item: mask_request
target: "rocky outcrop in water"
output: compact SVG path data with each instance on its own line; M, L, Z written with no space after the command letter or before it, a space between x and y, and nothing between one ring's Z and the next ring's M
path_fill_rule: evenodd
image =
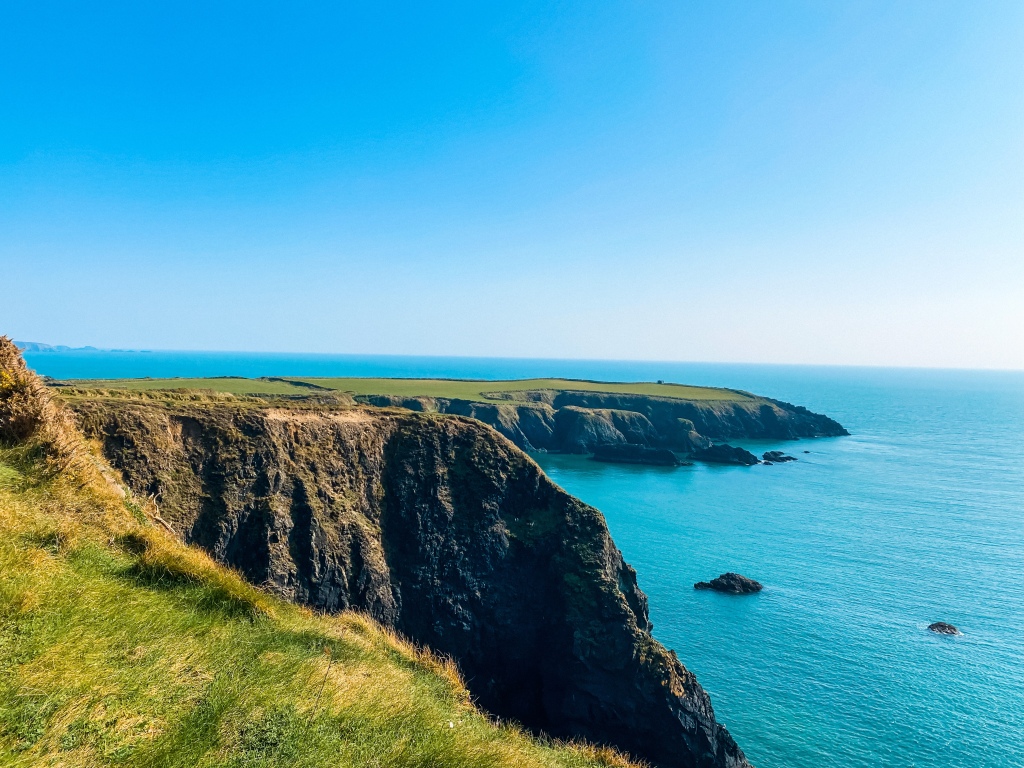
M278 408L226 402L139 402L126 398L72 400L81 425L137 494L154 496L163 517L184 541L197 544L253 581L302 604L329 611L357 608L411 638L458 660L473 695L486 710L558 737L579 737L616 746L657 765L675 768L742 768L749 765L726 729L716 721L708 696L680 660L651 637L646 598L613 542L600 513L560 490L516 447L477 421L449 416L353 408Z
M690 454L693 459L704 462L730 464L750 466L760 463L755 455L740 447L736 447L726 444L716 444L704 449L695 451Z
M798 460L794 457L788 455L781 451L768 451L763 453L762 460L767 463L782 463L794 461Z
M961 634L958 628L954 625L943 622L935 622L928 626L929 630L936 633L946 635L957 635Z
M624 444L613 444L609 445L599 445L594 447L593 460L618 463L629 463L668 466L679 466L681 463L678 457L671 451L667 449L648 448L644 446Z
M694 584L694 588L698 590L710 590L733 594L751 594L761 591L764 587L758 582L733 572L727 572L708 582L699 582Z

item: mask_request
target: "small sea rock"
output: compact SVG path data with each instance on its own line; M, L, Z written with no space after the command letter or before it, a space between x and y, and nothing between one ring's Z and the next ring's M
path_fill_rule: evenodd
M751 466L759 463L756 456L741 447L736 447L726 444L716 444L704 449L693 451L691 457L696 460L704 462L735 464L746 466Z
M749 594L761 591L763 587L759 582L736 573L728 572L708 582L699 582L694 584L694 588L700 590L711 590L733 594Z
M929 630L936 633L946 635L957 635L961 634L957 627L951 624L943 622L935 622L928 626Z

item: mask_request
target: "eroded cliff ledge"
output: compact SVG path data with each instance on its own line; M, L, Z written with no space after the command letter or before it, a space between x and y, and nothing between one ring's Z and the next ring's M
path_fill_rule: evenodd
M646 598L637 586L635 573L613 544L601 513L558 489L523 452L488 427L467 418L360 408L280 408L251 402L148 400L96 396L69 400L86 434L96 440L136 493L154 495L164 518L185 541L201 546L254 581L296 601L325 610L359 609L419 642L457 658L474 695L487 710L558 737L579 737L616 746L663 767L740 768L749 764L725 728L716 721L707 695L678 658L651 637Z

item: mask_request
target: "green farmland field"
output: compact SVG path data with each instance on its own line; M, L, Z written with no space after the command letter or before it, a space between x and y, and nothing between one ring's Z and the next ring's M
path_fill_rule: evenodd
M498 381L441 379L361 378L269 378L253 379L225 377L221 378L86 380L60 383L76 387L141 391L158 390L209 390L240 395L273 395L302 396L325 390L349 393L358 396L383 395L405 397L429 397L481 401L507 400L501 393L510 393L512 399L519 399L515 393L535 390L578 391L625 394L705 401L739 401L753 399L749 395L726 389L646 382L616 383L561 379L534 379Z
M512 393L514 399L517 392L544 390L566 391L567 390L666 397L690 400L747 400L748 396L726 389L640 382L636 383L614 383L561 379L536 379L497 381L430 379L356 378L306 378L293 380L357 395L392 395L406 397L424 396L477 401L495 400L497 393Z

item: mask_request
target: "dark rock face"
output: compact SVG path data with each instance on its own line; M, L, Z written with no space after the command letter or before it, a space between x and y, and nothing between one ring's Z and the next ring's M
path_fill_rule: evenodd
M555 412L555 428L552 438L560 450L571 453L587 453L597 447L615 444L628 444L644 446L657 442L658 434L651 424L641 413L604 409L587 409L570 406Z
M338 407L319 411L217 403L173 404L97 400L72 402L85 433L97 440L137 494L154 494L163 516L182 537L284 597L328 611L358 608L420 643L458 659L472 693L486 710L561 738L577 737L616 746L664 768L742 768L750 766L726 729L716 721L708 696L680 660L651 637L646 598L610 537L602 514L557 488L524 453L480 422L458 417Z
M668 434L679 419L688 420L696 432L707 438L722 440L741 437L758 438L791 439L803 437L834 436L849 434L842 426L828 417L813 413L805 408L774 400L750 396L750 400L722 401L695 401L649 396L577 391L558 391L551 399L551 406L557 410L569 406L594 409L613 409L642 413L661 434Z
M781 463L793 461L798 461L795 457L788 455L781 451L767 451L762 456L763 461L767 463Z
M705 462L733 464L751 466L759 463L755 455L740 447L736 447L726 444L717 444L701 450L695 451L690 455L693 459Z
M711 590L733 594L749 594L761 591L764 587L758 582L733 572L727 572L708 582L701 582L695 583L694 588L700 590Z
M657 465L668 466L677 466L681 463L676 455L668 449L660 449L628 444L595 445L593 458L598 461Z
M929 625L928 629L933 632L946 635L957 635L961 634L956 626L943 622L936 622Z

